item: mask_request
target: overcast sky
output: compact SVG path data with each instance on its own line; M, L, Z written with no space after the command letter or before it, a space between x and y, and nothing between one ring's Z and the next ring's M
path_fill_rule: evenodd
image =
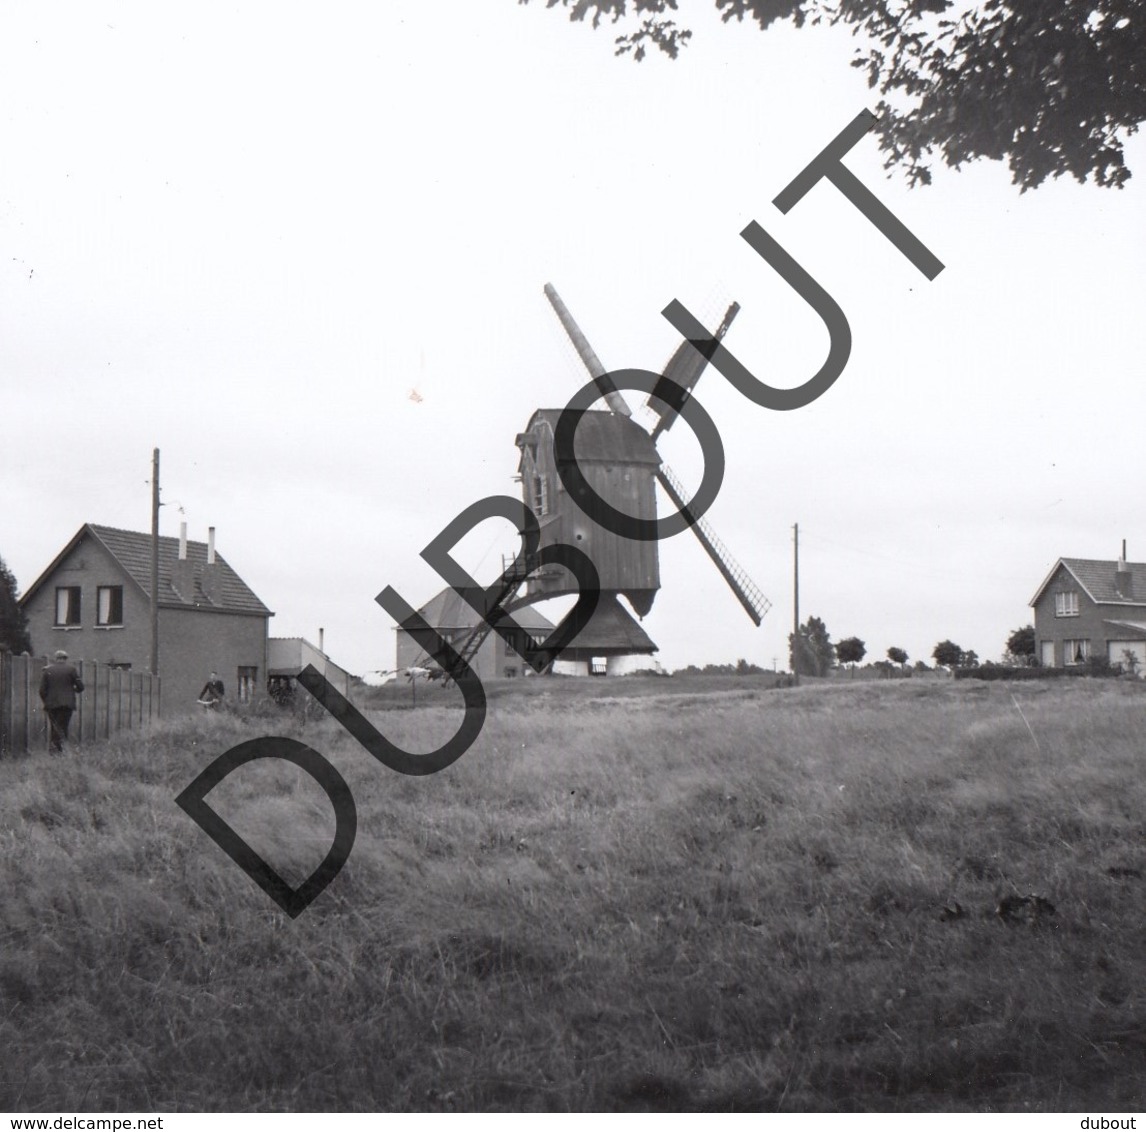
M162 449L163 534L217 532L218 549L274 612L272 635L325 636L331 658L355 672L393 667L393 625L373 599L389 583L418 607L442 585L418 553L462 509L488 494L517 494L515 437L536 408L560 408L587 378L541 292L552 281L607 366L660 369L680 339L658 312L675 297L713 326L733 298L743 307L726 344L772 385L801 385L822 363L828 342L821 322L737 233L755 218L836 298L853 329L853 355L837 384L811 406L783 414L753 406L710 368L696 391L725 442L728 469L709 521L775 605L761 629L754 628L688 532L661 544L662 590L645 624L668 667L737 660L785 664L792 619L792 523L800 523L801 614L822 616L834 639L858 634L875 660L894 644L925 659L943 637L996 659L1010 630L1030 620L1029 599L1058 555L1115 558L1122 538L1143 562L1141 345L1146 149L1138 138L1128 151L1135 176L1122 193L1060 181L1020 196L1000 164L937 172L932 188L909 191L901 175L885 175L874 138L855 147L847 163L947 266L931 283L826 183L784 217L769 202L862 107L875 107L844 33L722 25L708 0L680 5L695 38L679 60L613 58L611 31L569 24L562 13L508 0L389 0L385 3L87 3L5 6L0 19L0 371L4 382L0 496L0 553L25 590L84 521L149 530L151 449ZM463 559L487 583L515 548L511 528L490 522L465 543ZM696 446L681 425L661 448L691 486L703 472Z

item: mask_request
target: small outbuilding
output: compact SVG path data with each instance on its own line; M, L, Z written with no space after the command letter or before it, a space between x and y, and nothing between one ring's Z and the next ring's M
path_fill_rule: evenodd
M269 638L267 644L267 658L268 692L276 702L285 703L294 698L297 676L309 666L315 668L343 696L349 698L351 678L348 672L336 664L318 647L301 637Z

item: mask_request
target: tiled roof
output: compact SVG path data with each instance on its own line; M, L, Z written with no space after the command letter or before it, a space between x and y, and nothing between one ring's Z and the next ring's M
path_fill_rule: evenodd
M1131 574L1131 597L1120 593L1116 587L1117 562L1113 560L1100 560L1063 558L1058 561L1069 570L1093 601L1097 603L1108 603L1146 605L1146 563L1125 563ZM1032 604L1039 598L1056 571L1054 570L1032 600Z
M187 540L187 556L192 565L194 582L192 594L181 594L172 583L178 556L179 540L173 537L159 536L159 603L164 606L180 606L268 616L272 614L220 554L216 553L215 567L218 571L218 583L213 600L204 593L202 587L203 574L207 567L207 547L205 543ZM150 598L151 592L151 535L92 524L85 524L48 568L30 588L21 600L26 601L50 576L61 559L85 537L93 537L116 560L131 580Z
M446 587L418 611L431 627L441 630L469 629L478 623L478 613L451 588ZM554 629L553 624L533 608L526 606L512 611L512 616L524 630L533 634L548 634Z

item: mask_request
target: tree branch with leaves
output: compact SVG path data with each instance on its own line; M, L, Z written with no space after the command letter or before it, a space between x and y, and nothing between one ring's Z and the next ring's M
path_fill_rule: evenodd
M888 167L901 167L912 185L930 183L935 157L954 169L983 158L1008 162L1013 182L1025 191L1063 174L1109 187L1122 187L1131 175L1125 163L1124 142L1146 118L1146 25L1140 0L986 0L980 4L961 0L713 0L724 21L753 22L764 32L776 24L848 26L859 41L853 63L880 94L876 128ZM636 20L637 27L614 38L616 53L641 61L653 47L675 60L694 34L674 20L677 0L547 0L547 7L564 7L573 21L589 19L594 27Z

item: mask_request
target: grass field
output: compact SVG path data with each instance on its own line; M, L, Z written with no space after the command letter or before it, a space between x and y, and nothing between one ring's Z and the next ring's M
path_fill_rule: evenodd
M478 744L447 772L415 780L385 771L326 719L308 723L208 716L50 759L46 754L0 765L0 820L5 878L0 956L0 1110L578 1109L1115 1111L1146 1103L1146 803L1142 742L1146 687L1136 682L994 685L919 679L772 690L749 679L617 681L534 681L527 695L497 695ZM296 736L330 758L352 785L360 817L356 845L341 875L298 920L287 919L172 801L198 771L235 742L274 732ZM208 800L295 884L310 872L329 848L334 818L319 787L285 762L245 766ZM375 723L394 740L427 750L452 731L461 715L429 691L416 709L376 710Z

